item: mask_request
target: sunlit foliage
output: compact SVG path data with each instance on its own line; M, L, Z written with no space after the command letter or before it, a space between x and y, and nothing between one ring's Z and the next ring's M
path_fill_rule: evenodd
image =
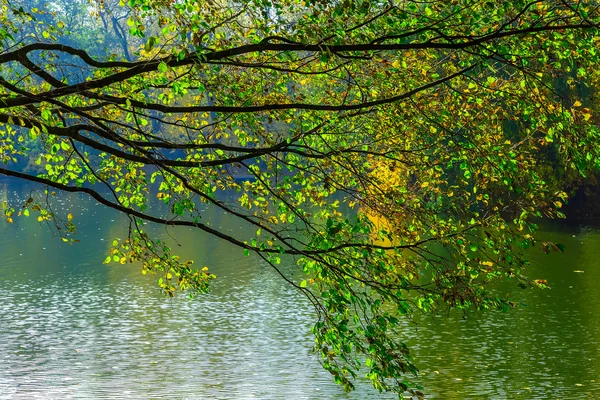
M408 381L416 369L395 327L417 310L511 308L509 299L490 296L489 286L498 279L511 279L521 287L546 284L524 278L522 249L535 245L535 217L559 217L567 195L548 179L571 170L584 175L598 164L598 128L590 99L575 94L598 81L598 6L595 1L433 1L429 2L309 1L132 0L119 2L51 2L35 6L32 2L0 0L0 117L1 173L46 185L49 195L30 199L24 204L3 204L7 221L21 214L53 223L65 242L77 240L73 218L48 206L52 190L86 193L105 206L121 211L131 222L129 238L115 242L105 262L141 262L144 273L159 273L159 285L171 296L178 290L204 291L215 276L206 269L198 270L142 230L144 221L197 228L225 240L240 251L257 253L314 304L318 319L313 328L316 350L335 381L350 389L357 374L366 374L376 389L421 395ZM219 209L254 227L255 238L218 230L202 219L205 206ZM294 258L305 277L298 280L279 268L283 257ZM543 250L565 250L560 244L543 243ZM153 197L168 206L169 213L154 205Z

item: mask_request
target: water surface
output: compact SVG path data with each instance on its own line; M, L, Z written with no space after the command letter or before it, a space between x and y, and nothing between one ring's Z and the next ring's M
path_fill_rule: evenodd
M357 391L347 396L320 366L317 357L309 352L313 340L309 332L314 316L309 304L272 269L254 257L246 257L227 243L187 229L156 231L164 237L175 236L179 253L209 267L219 276L210 294L190 300L183 295L168 300L157 289L153 277L141 275L139 267L102 264L113 238L125 236L126 225L118 214L102 208L82 196L61 197L61 207L73 207L81 243L72 246L63 243L34 218L15 218L15 224L0 223L0 279L3 297L0 306L0 398L22 399L39 398L301 399L375 399L396 398L374 392L367 382L359 382ZM591 229L554 225L542 232L546 239L566 244L565 255L532 252L531 277L548 279L551 290L518 290L506 284L507 296L527 305L507 313L493 312L418 318L418 325L407 324L403 334L422 373L415 381L423 385L429 399L507 398L526 399L543 398L600 399L600 293L600 232ZM31 186L20 184L0 183L1 197L27 199ZM245 230L225 215L215 213L208 218L213 225L232 233ZM294 274L295 265L285 265L286 272Z

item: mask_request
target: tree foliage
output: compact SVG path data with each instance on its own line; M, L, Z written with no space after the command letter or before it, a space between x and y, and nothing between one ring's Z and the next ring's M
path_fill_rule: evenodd
M38 182L53 190L84 193L127 216L132 221L128 239L116 242L106 262L141 262L144 271L160 274L159 284L170 296L177 290L205 291L214 275L179 260L166 245L144 233L141 222L191 227L213 234L245 252L256 252L314 304L318 317L312 332L324 367L349 390L360 369L379 390L418 394L406 380L417 371L395 328L416 310L509 308L515 304L490 293L492 282L507 278L524 287L544 284L524 278L522 249L535 245L535 217L558 217L567 195L550 182L557 170L586 172L598 166L598 128L592 111L593 85L597 81L599 4L594 1L391 1L141 0L96 3L57 1L36 7L31 3L0 0L0 110L1 174ZM52 210L46 202L33 197L24 204L3 204L6 219L34 212L40 221L53 221L64 242L75 240L72 218ZM202 218L206 206L228 212L256 229L256 237L239 237L215 228ZM279 268L282 257L293 257L305 275L299 282ZM150 200L156 197L170 208L168 216ZM544 249L563 249L559 244L543 243ZM575 95L590 86L588 98ZM74 11L86 16L73 19Z

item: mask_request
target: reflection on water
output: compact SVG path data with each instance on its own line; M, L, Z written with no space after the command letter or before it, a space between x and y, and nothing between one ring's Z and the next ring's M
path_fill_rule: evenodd
M527 271L530 277L548 279L551 288L546 290L532 289L525 290L513 289L514 285L505 285L502 289L512 300L523 302L525 306L506 313L493 312L483 313L470 312L465 317L425 319L410 340L423 373L419 381L428 387L434 398L453 399L476 398L553 399L600 399L600 292L597 287L600 280L600 232L592 230L571 230L562 225L542 231L543 239L566 244L566 254L545 254L540 251L530 251L531 268Z
M3 292L0 308L0 398L103 398L292 399L395 398L372 392L367 383L358 385L359 390L348 397L319 366L317 358L308 352L312 341L309 330L314 318L309 305L269 267L222 242L188 230L158 231L177 235L182 255L211 266L218 277L210 294L189 301L184 295L169 300L158 293L152 278L142 276L137 267L101 264L112 238L125 235L125 226L117 214L102 209L83 197L71 196L62 201L81 210L74 214L82 243L72 246L62 243L32 218L17 218L12 226L0 222L0 276ZM567 244L565 255L533 253L532 277L547 279L553 289L515 291L512 284L505 287L511 298L528 306L505 314L495 312L423 318L416 327L408 324L403 333L423 374L416 380L423 385L430 398L451 399L482 398L600 398L600 292L595 288L600 280L600 233L593 231L554 229L545 232L546 239ZM0 186L0 197L28 196L29 190L15 184ZM228 231L241 231L234 219L213 215L213 224Z

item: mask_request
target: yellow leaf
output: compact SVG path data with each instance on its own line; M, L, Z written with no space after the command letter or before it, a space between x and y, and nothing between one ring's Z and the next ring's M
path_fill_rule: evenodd
M578 107L582 105L582 103L578 100L576 101L575 101L573 105L574 107Z
M399 68L400 66L400 62L397 60L393 62L392 65L395 68Z
M424 182L421 184L421 188L427 188L425 187L429 186L429 182Z
M67 216L68 221L71 221L73 218L73 216L70 212Z

